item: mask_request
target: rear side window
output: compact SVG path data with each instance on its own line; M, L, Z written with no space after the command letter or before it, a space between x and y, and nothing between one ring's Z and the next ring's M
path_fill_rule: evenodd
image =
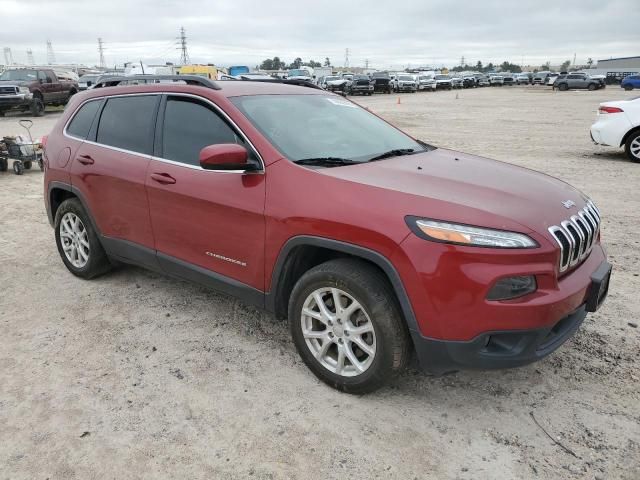
M93 121L101 105L102 100L96 100L85 103L81 106L66 129L68 134L81 139L86 139L89 133Z
M159 96L155 95L148 95L144 96L128 96L109 98L101 114L98 128L96 141L101 144L115 147L143 154L151 154L152 150L156 108Z
M168 97L165 110L162 134L162 158L192 165L199 166L199 154L201 149L209 145L228 143L235 143L244 145L243 141L223 119L209 106L194 99L183 97Z

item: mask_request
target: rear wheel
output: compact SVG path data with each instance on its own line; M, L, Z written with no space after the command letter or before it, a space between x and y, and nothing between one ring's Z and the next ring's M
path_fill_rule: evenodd
M598 87L594 84L592 83L588 85L588 90L591 91L595 91L597 88Z
M57 247L63 263L72 274L85 279L89 279L104 273L110 269L110 264L89 218L78 198L72 198L63 202L57 210L55 218L55 235Z
M562 83L558 85L558 89L561 91L565 91L568 90L568 85L566 83Z
M26 170L30 170L32 166L32 162L30 161L24 161L23 163L24 167Z
M294 343L303 361L320 380L341 391L358 394L369 392L381 387L401 371L407 364L410 352L410 340L393 293L385 278L375 267L356 259L336 259L314 267L303 275L294 287L289 303L289 322Z
M0 172L6 172L8 169L8 160L5 158L0 158Z
M633 90L634 87L631 85L627 85L623 88L627 91L629 91Z
M632 162L640 163L640 130L630 134L625 144L625 150L627 155Z

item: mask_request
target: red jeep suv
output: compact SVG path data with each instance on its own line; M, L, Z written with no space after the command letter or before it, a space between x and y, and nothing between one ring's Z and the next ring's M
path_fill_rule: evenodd
M342 391L360 393L374 390L402 370L414 353L424 370L437 374L468 368L492 369L524 365L545 357L574 335L588 312L596 311L606 296L611 269L600 241L600 212L584 193L557 179L509 164L434 147L409 136L367 110L338 95L288 82L210 81L201 77L151 78L147 84L125 85L126 79L113 79L74 97L46 142L45 200L61 259L72 274L88 279L104 273L116 262L133 264L218 289L289 320L292 339L304 362L321 380Z

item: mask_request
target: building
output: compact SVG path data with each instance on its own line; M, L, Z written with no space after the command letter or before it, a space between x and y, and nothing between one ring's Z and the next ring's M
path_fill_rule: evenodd
M597 69L607 70L618 69L640 69L640 56L636 56L632 57L627 57L604 59L599 59L597 62Z

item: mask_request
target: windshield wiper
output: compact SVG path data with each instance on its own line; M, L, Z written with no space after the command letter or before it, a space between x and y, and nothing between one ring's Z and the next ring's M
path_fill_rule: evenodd
M417 152L411 148L405 149L393 149L373 157L367 161L375 161L397 156L410 155Z
M362 162L360 162L348 159L337 157L318 157L314 158L308 158L296 160L292 161L299 165L308 165L315 166L313 165L324 166L337 166L358 164Z

